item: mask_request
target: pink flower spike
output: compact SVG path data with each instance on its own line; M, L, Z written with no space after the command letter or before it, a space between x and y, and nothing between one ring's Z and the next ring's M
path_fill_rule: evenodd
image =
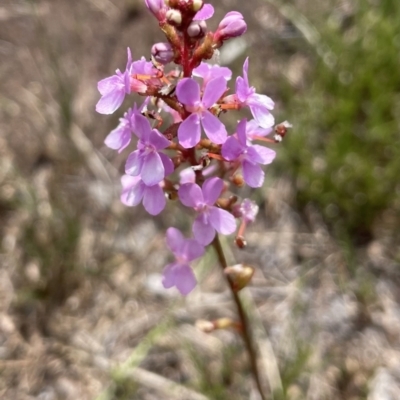
M174 286L179 290L182 295L187 295L193 290L197 283L196 279L190 266L189 267L189 262L204 255L204 247L193 239L185 239L179 230L171 227L167 231L166 241L168 246L173 253L176 259L176 261L166 266L163 272L163 286L166 288L170 288Z
M131 94L130 83L130 71L132 64L132 58L130 49L128 47L127 52L127 63L125 71L123 73L118 69L116 70L116 74L110 77L104 79L98 82L98 89L102 97L101 97L96 106L96 111L101 114L111 114L118 109L124 100L126 94Z

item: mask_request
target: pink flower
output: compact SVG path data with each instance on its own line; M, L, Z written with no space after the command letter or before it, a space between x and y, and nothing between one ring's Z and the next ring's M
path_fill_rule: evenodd
M180 125L178 129L178 135L179 143L185 148L189 148L193 147L200 141L201 133L201 125L209 139L218 144L222 144L226 140L227 134L226 128L221 121L208 110L224 93L226 89L226 81L222 76L211 80L205 86L203 95L201 99L199 84L193 78L185 78L180 81L177 86L176 91L178 99L191 114Z
M254 118L261 127L266 128L273 126L274 122L274 117L269 113L274 107L274 103L272 99L265 95L257 94L255 88L249 85L248 74L248 57L243 66L243 77L238 77L236 81L236 98L241 106L248 106L250 109Z
M139 138L138 145L138 149L130 154L126 162L125 171L128 175L135 176L140 175L144 183L150 187L158 183L168 174L173 172L174 168L171 159L166 155L158 151L169 146L170 142L156 129L151 129L148 119L140 115L136 115L135 132Z
M195 240L193 239L185 239L179 230L171 227L167 231L166 238L168 247L174 254L176 259L174 263L169 264L164 268L163 275L163 286L166 288L170 288L174 286L179 290L182 295L187 295L193 290L197 283L196 279L188 262L200 257L204 254L204 247Z
M130 49L128 47L127 52L127 63L125 71L123 73L118 69L116 70L116 74L110 77L104 79L98 82L98 90L102 96L96 106L96 111L102 114L112 114L117 109L118 109L124 100L126 94L131 94L130 81L130 71L132 64L132 58Z
M159 183L152 186L149 186L144 183L140 176L135 176L123 175L121 178L122 189L121 198L120 196L121 201L124 205L132 207L137 205L143 201L143 206L148 213L152 215L157 215L165 208L166 202L165 195Z
M264 183L264 173L258 164L270 164L275 157L276 153L271 149L258 145L253 145L247 140L246 129L246 119L242 119L237 126L237 136L230 136L223 145L221 151L222 156L227 160L241 165L243 170L243 176L245 181L249 186L254 188L259 187Z
M180 200L185 206L193 208L198 214L194 222L192 230L197 241L203 245L207 245L211 243L215 236L215 231L227 236L236 230L236 225L235 218L227 211L217 207L214 205L221 193L223 188L223 182L220 178L214 177L206 180L201 188L196 184L192 183L188 183L181 185L178 191L178 195Z

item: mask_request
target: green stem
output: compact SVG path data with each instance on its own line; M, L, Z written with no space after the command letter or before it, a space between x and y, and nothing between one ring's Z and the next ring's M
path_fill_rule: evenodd
M252 374L255 381L262 400L267 400L262 387L257 360L257 352L255 348L255 344L253 342L250 324L240 297L234 288L234 284L229 276L226 275L228 284L234 301L236 305L237 311L242 328L242 336L249 358ZM217 234L212 244L216 252L220 264L223 270L228 267L226 259L218 236Z

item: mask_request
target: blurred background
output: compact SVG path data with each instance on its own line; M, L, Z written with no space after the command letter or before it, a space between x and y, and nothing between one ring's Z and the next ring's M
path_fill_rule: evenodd
M119 201L119 180L128 151L119 155L103 146L104 137L116 126L129 101L112 116L97 115L93 109L99 98L96 82L126 65L126 46L132 49L133 57L148 56L152 43L165 40L142 0L0 0L0 398L5 400L102 399L183 399L257 399L242 341L233 331L219 331L207 335L195 327L196 320L235 316L235 311L212 251L195 267L201 285L187 299L161 287L160 272L170 258L164 244L164 231L171 224L189 232L189 219L171 204L158 218L149 218L141 207L125 208ZM221 61L239 75L246 55L250 56L250 83L276 101L275 119L290 121L294 127L280 145L276 145L277 159L267 170L265 186L256 192L244 191L240 193L258 200L261 210L257 221L249 228L247 250L229 253L230 262L248 262L257 268L252 284L243 294L252 317L262 365L263 379L272 399L396 400L400 398L400 134L400 2L392 0L294 0L211 0L217 11L209 26L213 30L227 11L240 10L248 24L247 34L221 48Z

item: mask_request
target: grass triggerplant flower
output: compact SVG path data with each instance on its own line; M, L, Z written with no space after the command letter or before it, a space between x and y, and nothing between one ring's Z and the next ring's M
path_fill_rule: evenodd
M128 206L136 206L142 203L148 214L157 215L166 207L167 198L192 209L196 214L192 227L194 239L184 239L181 233L173 227L167 230L167 243L177 260L164 269L164 286L168 288L174 286L185 296L196 286L196 280L188 262L203 255L204 247L211 244L218 234L230 235L236 232L236 245L244 247L244 227L255 218L257 206L248 199L239 204L234 188L246 184L253 188L262 186L264 179L263 165L271 163L275 157L275 151L260 144L278 142L265 136L273 131L274 119L271 113L275 103L267 96L259 93L250 85L248 77L248 58L244 61L243 76L237 77L234 94L229 94L228 82L232 76L232 70L208 62L225 41L243 34L248 27L241 13L234 11L227 13L214 32L208 31L206 21L214 15L214 6L201 0L145 0L145 4L154 16L166 39L165 43L156 43L152 48L150 61L142 57L134 61L128 48L125 72L117 70L115 74L100 81L98 87L101 97L95 108L100 114L111 114L119 108L128 95L135 92L144 98L143 104L129 109L120 120L119 124L104 140L107 146L120 152L129 147L133 147L126 162L125 174L121 179L122 188L121 201ZM245 118L240 121L235 132L229 132L219 117L223 113L232 113L242 108L248 108L254 119L249 121Z

